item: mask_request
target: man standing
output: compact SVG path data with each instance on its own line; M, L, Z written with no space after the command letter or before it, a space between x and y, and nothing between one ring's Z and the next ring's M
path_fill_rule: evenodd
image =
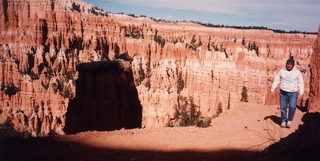
M279 71L275 78L271 88L271 94L274 95L274 91L280 83L280 102L281 118L282 124L281 122L281 127L285 127L289 128L291 127L293 118L295 113L297 100L298 98L298 91L301 97L304 93L304 83L301 72L294 66L295 62L292 56L290 56L290 57L287 61L285 67ZM287 114L287 108L289 108L288 117Z

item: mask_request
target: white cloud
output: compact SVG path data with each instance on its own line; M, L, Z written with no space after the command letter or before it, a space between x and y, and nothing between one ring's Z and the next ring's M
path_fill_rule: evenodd
M318 11L319 17L320 15L319 7L320 9L320 3L316 0L271 0L104 0L107 1L111 1L115 3L119 3L129 5L133 5L147 7L162 8L184 10L199 11L206 12L210 12L228 14L249 14L257 12L275 12L279 13L284 12L293 12L305 14L314 11Z
M223 1L217 0L197 0L199 1L193 0L104 0L107 1L111 1L115 3L119 3L129 5L133 5L146 7L163 8L171 9L184 10L198 11L209 12L223 13L230 14L235 14L234 9L231 9L237 7L233 4L228 4L227 0Z
M161 19L169 21L174 21L176 19L172 16L168 16Z
M254 19L251 21L259 20L262 22L270 21L268 22L275 24L280 24L284 26L298 25L305 26L320 22L320 0L252 0L103 0L106 1L128 5L132 5L144 7L161 8L165 9L182 10L190 11L191 14L194 11L204 12L208 14L223 14L237 17L240 19ZM163 17L168 16L166 13L163 13ZM173 17L168 17L166 18L170 19ZM299 22L304 23L299 25ZM307 28L306 26L301 28ZM317 28L312 31L317 30Z

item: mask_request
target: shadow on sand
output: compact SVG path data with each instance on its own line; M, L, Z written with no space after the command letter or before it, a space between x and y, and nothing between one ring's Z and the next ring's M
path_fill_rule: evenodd
M264 120L271 119L272 121L280 126L281 124L281 117L275 115L272 115L264 117ZM305 106L297 106L297 109L301 111L302 112L307 112L307 107Z
M269 115L271 116L266 116L264 119L264 120L271 119L272 121L280 126L281 124L281 118L275 115Z
M18 160L33 161L44 160L49 161L66 160L71 161L94 160L111 161L109 160L124 161L168 161L191 160L217 160L221 161L228 160L256 160L256 155L260 153L258 152L236 150L206 151L166 151L139 150L127 149L113 149L94 147L82 144L79 142L65 142L58 139L58 137L32 138L23 139L19 138L4 138L2 137L0 142L0 160L5 161L9 160L11 161Z
M304 160L313 161L320 160L320 113L306 113L301 120L305 123L299 126L298 130L291 134L287 137L282 139L278 142L270 146L261 152L251 151L244 151L236 149L228 149L216 151L198 151L194 150L178 151L159 151L145 150L123 149L115 149L95 147L83 144L79 141L65 141L70 137L74 140L76 140L76 136L72 135L31 138L24 139L20 138L4 137L0 135L0 160L4 161L25 160L35 161L42 160L52 161L61 160L78 160L106 160L143 161L147 160L150 161L193 160L216 160L220 161L229 160L248 160L281 161L285 160L296 161ZM271 115L265 118L269 118L279 123L279 117Z
M261 154L260 160L263 158L263 160L282 161L286 160L295 161L306 161L304 160L313 161L319 161L320 159L320 115L318 112L314 113L310 113L306 112L301 120L305 123L299 126L298 130L288 136L273 144L264 150L264 154Z

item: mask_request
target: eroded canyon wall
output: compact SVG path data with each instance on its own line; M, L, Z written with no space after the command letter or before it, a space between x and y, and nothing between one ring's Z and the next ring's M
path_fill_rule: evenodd
M318 35L315 43L314 44L313 50L314 50L312 55L311 58L312 58L310 64L311 71L310 84L310 100L308 108L308 112L320 112L320 96L319 98L320 90L320 26L318 30Z
M269 90L274 76L284 65L289 56L294 56L298 67L303 73L306 95L300 102L303 106L308 98L310 74L309 64L316 36L311 34L295 34L275 33L270 30L246 30L226 28L212 28L190 23L176 23L158 22L145 18L134 18L129 16L106 13L96 9L91 5L78 0L0 0L0 53L1 101L0 108L2 112L1 117L12 118L19 129L33 131L34 135L47 134L52 130L62 135L69 100L75 97L76 81L78 77L77 66L82 63L114 60L118 58L120 54L125 53L133 58L132 65L134 80L142 107L142 127L150 128L166 126L169 120L175 119L180 108L186 98L193 101L202 116L213 118L217 116L219 106L223 111L235 107L240 100L261 104L277 104L279 99L271 97Z

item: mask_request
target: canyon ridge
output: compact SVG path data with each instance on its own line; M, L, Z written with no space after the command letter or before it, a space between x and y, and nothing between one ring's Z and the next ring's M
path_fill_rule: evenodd
M305 85L305 94L302 99L298 101L298 106L305 107L309 104L309 111L314 112L319 111L317 96L319 89L318 56L313 57L315 50L319 52L319 46L315 45L317 34L287 33L277 33L271 30L261 29L240 29L207 27L197 24L185 22L172 23L152 20L145 17L133 17L125 15L108 13L100 10L95 7L80 0L0 0L0 57L1 61L0 72L0 96L1 124L11 121L17 131L26 131L35 136L44 136L52 134L64 135L68 122L67 114L71 104L84 108L89 107L90 100L75 104L74 100L85 100L80 93L90 92L100 98L88 96L99 104L103 96L95 92L116 94L114 98L119 98L126 103L119 105L112 100L103 102L113 108L126 109L127 111L118 116L119 121L130 114L134 114L141 119L132 125L130 119L119 123L124 126L114 126L111 130L120 129L124 127L132 128L136 127L150 129L181 125L182 114L186 109L193 108L200 114L203 122L208 124L222 113L234 108L242 102L247 102L259 105L278 105L278 98L271 96L270 89L274 76L284 65L289 56L294 56L297 68L302 72ZM80 64L90 63L98 64L118 61L121 70L113 73L110 77L105 76L101 77L92 76L92 79L81 80L89 77L81 76ZM99 85L106 83L106 79L110 83L120 80L127 85L125 90L129 89L138 100L131 100L122 89L120 84L117 88L103 86L99 92ZM84 113L89 115L86 121L81 114L76 118L78 124L83 124L92 118L99 117L99 113ZM133 101L141 115L128 111ZM96 85L94 90L88 89L87 84L77 85L77 81ZM70 133L85 131L86 128L75 129ZM76 116L76 112L69 114L72 119ZM119 79L110 79L114 77Z

